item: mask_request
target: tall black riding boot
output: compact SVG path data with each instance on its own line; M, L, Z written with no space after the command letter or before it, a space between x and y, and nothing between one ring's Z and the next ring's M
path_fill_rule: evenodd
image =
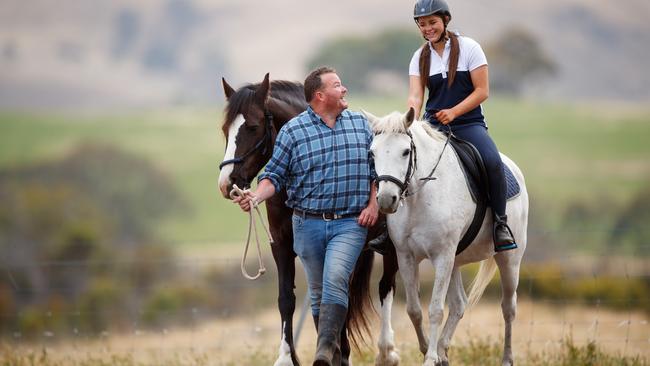
M341 361L340 338L341 331L346 320L347 308L341 305L335 304L321 304L319 318L317 349L314 361L312 366L340 366Z
M518 248L511 230L507 224L507 215L500 216L495 213L494 215L494 223L493 236L495 248L495 252L499 252Z

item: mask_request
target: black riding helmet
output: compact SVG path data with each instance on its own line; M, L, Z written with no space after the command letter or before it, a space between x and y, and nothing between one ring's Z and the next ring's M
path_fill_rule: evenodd
M417 19L420 17L436 14L439 15L448 16L448 19L443 19L445 31L436 42L438 42L445 38L446 31L448 22L451 20L451 15L448 4L445 0L418 0L415 5L414 10L414 20L417 25Z
M414 20L418 21L417 18L434 14L439 14L448 15L451 20L451 15L448 4L445 0L418 0L415 5L414 10Z

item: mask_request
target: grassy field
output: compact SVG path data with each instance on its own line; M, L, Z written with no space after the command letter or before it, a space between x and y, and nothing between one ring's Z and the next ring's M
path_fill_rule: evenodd
M182 328L171 328L158 331L146 330L108 334L89 339L82 337L59 341L54 337L35 343L0 343L0 365L25 366L91 366L115 365L124 366L165 365L228 366L232 365L263 366L273 364L277 355L279 328L279 317L274 309L259 309L244 317L219 318ZM650 352L647 347L647 317L640 313L621 313L575 306L560 307L520 301L517 318L514 325L513 348L517 365L536 366L600 366L647 365ZM483 300L478 307L469 311L460 323L450 349L450 359L453 365L482 366L500 365L503 328L499 305ZM396 302L392 321L396 343L403 365L416 365L422 363L422 357L417 348L417 339L402 303ZM298 352L303 364L309 365L315 349L316 334L308 318L299 340ZM373 340L359 352L353 352L353 364L359 366L374 365L379 321L374 321Z
M60 157L82 142L98 142L112 144L149 159L172 176L192 206L192 213L168 221L160 226L159 233L173 243L189 247L204 248L208 246L238 243L244 239L246 217L233 206L221 198L217 190L218 164L223 157L224 141L220 128L222 117L221 105L210 108L184 108L146 112L120 112L97 114L32 113L0 113L0 169ZM650 165L647 161L650 156L650 109L641 106L573 105L535 104L525 101L491 99L484 107L491 133L501 150L515 160L525 173L533 205L540 204L547 209L561 211L568 202L605 200L619 205L630 200L636 191L650 182ZM379 115L403 107L403 100L393 98L351 99L351 109L363 108Z

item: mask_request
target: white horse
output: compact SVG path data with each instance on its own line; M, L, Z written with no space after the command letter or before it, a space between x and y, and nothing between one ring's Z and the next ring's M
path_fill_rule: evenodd
M381 118L365 113L375 134L371 149L378 175L393 177L386 180L380 180L377 195L380 211L387 214L388 230L396 248L399 266L406 293L407 311L416 331L425 366L448 365L447 351L453 334L467 306L476 304L498 267L501 275L502 295L501 307L505 323L503 365L513 365L513 354L511 345L512 325L516 311L516 290L518 285L520 264L527 242L528 197L522 173L515 163L502 154L502 160L511 169L522 190L517 197L507 202L507 214L518 248L495 254L492 233L492 214L488 210L479 233L469 247L456 256L458 243L472 220L476 206L471 197L459 160L451 147L446 145L446 136L432 128L426 121L415 121L412 107L405 115L396 112ZM392 301L382 303L382 323L379 341L379 354L376 359L376 365L398 365L399 357L395 347L390 320ZM435 278L429 310L429 336L425 335L419 296L418 264L425 259L431 260L435 270ZM477 276L473 282L468 300L462 283L460 266L482 260ZM450 309L444 328L440 332L445 301ZM436 166L433 180L423 180Z

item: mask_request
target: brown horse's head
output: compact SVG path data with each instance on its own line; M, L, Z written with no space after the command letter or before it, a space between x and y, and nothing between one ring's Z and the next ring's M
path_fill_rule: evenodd
M246 85L236 91L222 78L222 82L227 102L225 110L225 119L222 128L226 141L226 149L224 159L220 166L219 188L224 197L228 198L234 184L243 189L249 187L251 182L268 161L271 156L276 133L285 122L306 108L303 89L301 84L279 81L269 82L268 72L261 83Z

